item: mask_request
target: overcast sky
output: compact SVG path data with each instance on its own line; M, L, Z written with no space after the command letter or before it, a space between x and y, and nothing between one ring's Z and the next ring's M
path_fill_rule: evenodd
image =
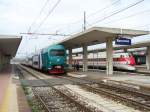
M149 22L150 14L150 0L145 0L135 6L115 15L108 18L102 21L99 21L110 15L135 3L142 0L61 0L57 7L53 11L44 22L40 27L38 27L41 21L46 17L48 13L57 2L57 0L0 0L0 34L15 35L20 35L20 33L24 33L28 32L30 25L31 27L30 32L43 33L52 33L71 34L79 32L83 30L83 14L85 10L86 12L87 29L88 28L96 26L114 27L121 28L128 28L146 30L150 30L150 20ZM20 57L28 55L61 39L66 38L61 36L41 36L35 35L33 36L24 35L16 57ZM148 35L142 38L142 40L150 40ZM41 13L40 12L43 6L45 6ZM134 40L132 41L141 41L140 39Z

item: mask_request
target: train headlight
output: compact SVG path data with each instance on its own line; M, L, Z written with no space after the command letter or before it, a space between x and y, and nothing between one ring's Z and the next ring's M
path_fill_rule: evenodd
M60 69L61 69L61 66L55 66L55 68Z
M53 68L49 67L48 70L51 70Z

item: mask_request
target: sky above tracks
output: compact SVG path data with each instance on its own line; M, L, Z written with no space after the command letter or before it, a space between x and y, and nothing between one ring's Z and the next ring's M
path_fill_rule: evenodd
M83 30L83 12L86 11L86 15L87 27L88 28L95 26L101 26L123 28L128 28L146 30L150 30L150 20L149 22L150 14L150 0L145 0L138 4L122 12L105 19L104 18L109 16L114 13L131 5L141 0L82 0L61 0L60 2L50 15L45 21L44 19L52 8L57 2L57 0L4 0L0 0L0 34L20 35L20 33L27 33L28 31L38 33L52 33L69 34L73 34L79 32ZM23 40L18 50L17 57L23 57L32 53L36 52L40 49L49 45L50 44L54 43L59 40L66 37L60 36L51 36L29 35L23 35ZM148 36L147 36L142 38L142 39L146 40L150 40ZM43 24L39 28L39 25L42 20L44 20ZM139 38L133 41L141 41ZM40 12L43 6L44 7L41 13Z

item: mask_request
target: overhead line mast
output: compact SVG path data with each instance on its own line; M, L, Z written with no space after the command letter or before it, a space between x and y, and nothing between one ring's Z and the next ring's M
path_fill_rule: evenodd
M103 8L96 11L88 15L86 15L86 18L89 18L96 14L105 10L106 10L106 9L111 7L121 1L119 0L114 1L113 3L109 4ZM69 25L76 24L81 22L82 24L83 21L83 19L81 17L80 19L71 23L69 23ZM58 25L58 28L62 29L63 28L66 26L68 26L68 24L62 26L65 26L63 27L59 27ZM82 25L82 31L84 28L83 27L85 26ZM86 27L87 25L89 23L86 23ZM55 27L57 28L57 26ZM87 21L86 20L86 22L87 22Z
M48 13L47 15L41 22L37 28L34 32L35 34L38 30L43 24L49 16L54 10L58 5L59 4L61 0L58 0L56 3Z
M44 9L49 1L50 0L46 0L46 2L45 2L43 7L41 9L39 14L34 20L30 26L28 30L28 33L31 32L31 28L36 22L41 15Z
M86 12L84 10L84 32L86 29Z

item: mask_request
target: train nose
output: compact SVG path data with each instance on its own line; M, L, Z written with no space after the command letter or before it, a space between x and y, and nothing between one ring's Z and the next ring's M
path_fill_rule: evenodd
M135 61L134 58L129 58L129 65L135 66L133 65L135 65Z
M52 65L54 63L55 64L59 64L57 65L62 64L66 61L64 61L65 59L61 57L54 57L56 58L51 58Z

